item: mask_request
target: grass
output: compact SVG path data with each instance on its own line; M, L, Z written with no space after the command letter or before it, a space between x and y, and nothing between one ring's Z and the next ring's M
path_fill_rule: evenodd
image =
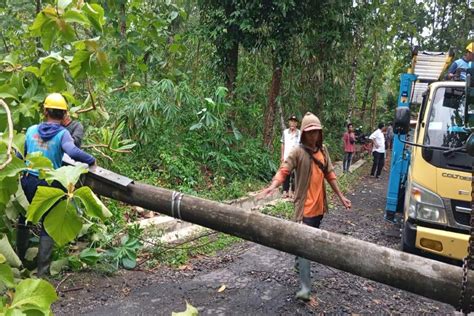
M159 243L148 249L149 258L147 264L147 268L152 268L159 264L168 265L174 267L178 267L187 264L189 260L198 256L215 256L220 251L232 245L242 241L242 239L226 234L218 232L210 232L210 233L189 242L185 242L177 245L167 245Z
M294 206L292 202L286 201L280 201L276 203L278 204L266 206L262 210L261 208L261 213L279 218L290 220L293 218Z

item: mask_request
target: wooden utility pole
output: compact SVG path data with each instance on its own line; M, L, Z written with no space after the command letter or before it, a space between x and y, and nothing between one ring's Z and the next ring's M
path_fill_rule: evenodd
M144 184L120 181L120 177L98 167L97 170L86 175L85 183L97 194L130 204L139 206L238 237L289 253L369 279L455 306L459 302L462 274L462 268L380 246L353 238L265 215L258 212L246 210L226 204L211 201ZM474 281L467 282L466 297L471 297L474 293ZM474 271L469 271L468 280L474 280Z

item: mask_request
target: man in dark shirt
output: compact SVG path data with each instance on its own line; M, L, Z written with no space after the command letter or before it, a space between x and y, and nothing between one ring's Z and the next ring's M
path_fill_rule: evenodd
M76 120L72 120L69 114L68 112L63 120L62 125L68 130L72 137L74 141L75 146L79 148L81 147L82 142L84 135L84 130L83 126L80 122Z

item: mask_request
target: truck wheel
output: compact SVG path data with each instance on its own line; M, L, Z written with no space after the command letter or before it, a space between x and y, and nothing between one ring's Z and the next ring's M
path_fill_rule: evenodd
M409 253L419 255L421 254L421 252L417 247L416 249L415 245L407 242L406 237L405 225L403 225L401 240L401 251Z

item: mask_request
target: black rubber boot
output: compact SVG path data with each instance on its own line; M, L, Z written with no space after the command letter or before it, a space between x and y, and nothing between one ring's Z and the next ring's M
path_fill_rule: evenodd
M29 244L30 233L28 227L27 227L23 225L19 224L17 228L16 245L17 250L17 254L19 258L22 262L25 261L25 257Z
M51 262L51 256L53 251L54 245L54 240L49 236L41 236L40 238L38 254L37 263L37 276L42 277L49 274L49 270Z
M311 288L311 272L310 270L311 262L307 259L300 257L298 259L299 272L299 276L301 285L301 290L297 292L296 297L296 298L304 301L308 301L310 300Z

